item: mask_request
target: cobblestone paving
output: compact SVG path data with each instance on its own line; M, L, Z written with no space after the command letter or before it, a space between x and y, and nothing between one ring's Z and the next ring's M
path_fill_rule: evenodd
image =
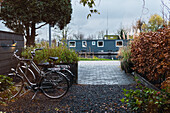
M78 66L78 84L82 84L99 85L117 85L115 84L122 85L127 85L135 83L132 77L124 73L125 72L120 69L120 61L79 61Z

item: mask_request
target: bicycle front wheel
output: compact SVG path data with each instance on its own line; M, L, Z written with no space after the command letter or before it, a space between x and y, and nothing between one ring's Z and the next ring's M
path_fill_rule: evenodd
M59 72L48 72L48 74L46 74L46 75L43 79L41 83L41 88L44 94L48 97L53 99L57 99L63 97L68 91L69 87L69 83L67 77L63 74Z
M5 101L8 100L10 100L19 95L22 90L24 82L23 81L22 77L18 75L14 74L16 73L12 73L7 76L10 77L11 80L10 81L11 86L10 84L9 87L5 87L7 88L2 91L0 91L0 98Z

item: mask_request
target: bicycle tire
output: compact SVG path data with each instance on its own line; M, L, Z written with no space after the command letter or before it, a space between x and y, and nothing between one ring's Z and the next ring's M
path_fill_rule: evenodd
M46 73L46 76L42 79L41 84L41 89L42 91L45 95L46 96L49 98L53 99L57 99L62 97L68 92L69 86L68 78L63 74L59 72L54 72L50 71L50 73L49 71L47 75Z
M0 98L5 101L8 100L14 99L13 98L18 96L21 92L24 85L24 82L22 77L14 73L11 73L8 75L11 79L12 77L12 81L11 81L13 85L11 86L7 89L2 92L0 92Z
M70 70L66 69L63 69L59 71L64 74L65 76L66 74L66 76L69 80L69 87L71 87L73 83L74 79L74 76Z

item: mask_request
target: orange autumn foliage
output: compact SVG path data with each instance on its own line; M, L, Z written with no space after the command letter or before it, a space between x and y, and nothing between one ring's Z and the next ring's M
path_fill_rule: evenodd
M141 33L133 42L131 46L131 61L132 61L134 65L133 69L149 80L152 81L159 80L163 81L166 79L164 78L170 77L170 54L169 56L170 50L170 28L162 28L164 29L160 29L156 32Z

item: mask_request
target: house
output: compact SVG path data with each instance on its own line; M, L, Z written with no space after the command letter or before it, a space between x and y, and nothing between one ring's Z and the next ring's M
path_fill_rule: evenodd
M110 39L106 40L67 40L67 44L68 48L75 50L77 52L86 52L101 53L105 54L108 53L108 54L111 53L116 52L118 51L120 47L126 46L129 41L130 40L125 40L113 39Z

